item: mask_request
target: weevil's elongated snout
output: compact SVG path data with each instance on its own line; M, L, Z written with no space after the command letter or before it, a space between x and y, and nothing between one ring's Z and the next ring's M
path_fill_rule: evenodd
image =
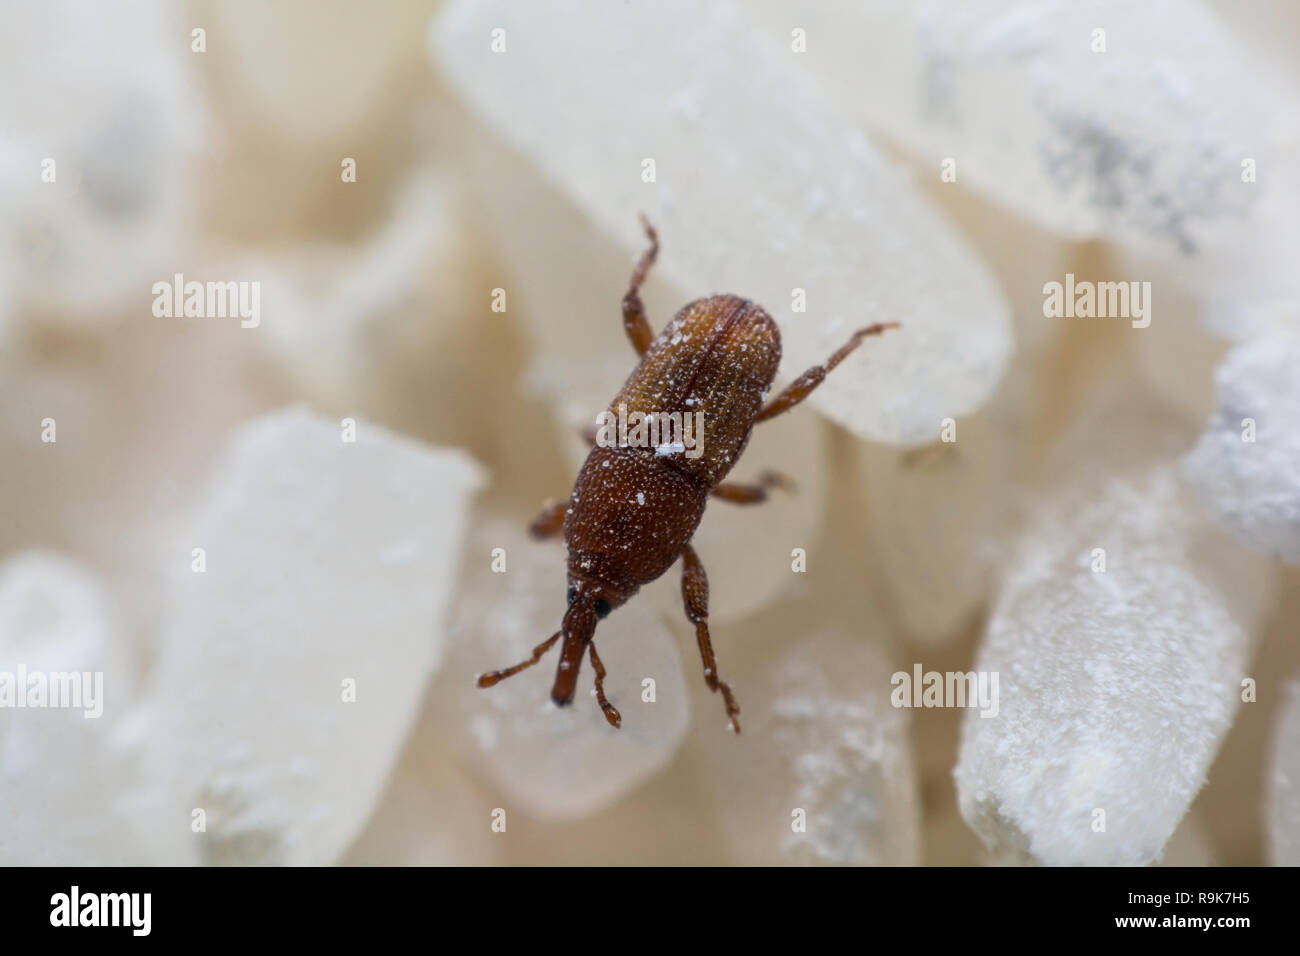
M557 706L566 706L571 703L575 695L577 681L583 657L594 634L598 619L596 611L588 601L578 599L569 606L562 623L563 642L555 680L551 694L552 700Z

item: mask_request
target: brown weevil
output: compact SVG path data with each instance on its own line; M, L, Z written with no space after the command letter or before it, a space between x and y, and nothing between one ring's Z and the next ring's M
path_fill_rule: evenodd
M611 725L621 726L621 716L604 694L605 671L592 640L598 622L680 559L683 567L682 588L686 616L695 626L707 687L722 695L732 730L739 733L737 704L729 686L719 676L708 628L708 581L691 541L710 496L738 504L761 503L782 480L769 472L751 484L723 482L749 441L753 426L781 414L806 398L866 337L899 325L887 322L859 329L823 364L809 369L765 405L782 354L778 325L760 305L734 295L718 295L690 302L655 339L638 292L658 254L657 233L643 215L640 220L650 244L636 265L622 303L623 325L641 360L605 413L612 417L631 409L656 419L683 421L702 412L696 455L681 454L682 444L627 441L625 430L617 443L599 441L593 429L586 434L593 446L577 478L570 499L547 507L530 525L533 536L546 539L563 532L568 552L568 605L560 630L535 648L526 662L479 676L478 687L490 687L538 662L549 648L564 637L551 698L560 707L572 702L584 653L591 657L598 703Z

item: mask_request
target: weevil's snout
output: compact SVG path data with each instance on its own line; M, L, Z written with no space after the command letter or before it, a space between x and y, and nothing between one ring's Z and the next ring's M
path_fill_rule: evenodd
M564 616L562 625L563 643L551 696L556 706L566 706L572 702L583 657L588 644L594 635L598 620L598 613L591 598L586 595L579 595L570 604Z

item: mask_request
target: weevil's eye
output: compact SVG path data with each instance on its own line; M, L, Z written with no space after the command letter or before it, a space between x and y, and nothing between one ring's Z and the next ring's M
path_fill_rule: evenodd
M605 599L597 599L593 605L595 611L598 617L602 619L609 615L612 609L610 604Z
M579 591L577 585L570 585L567 592L567 603L570 604L574 603L578 595Z

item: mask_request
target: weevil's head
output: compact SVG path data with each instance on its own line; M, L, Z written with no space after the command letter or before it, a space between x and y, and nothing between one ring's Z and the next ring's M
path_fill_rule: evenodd
M599 620L604 618L615 608L625 603L632 595L587 574L575 575L571 568L567 594L567 608L562 625L563 639L556 677L552 692L552 701L560 707L572 703L583 655L593 637Z
M577 579L570 575L567 593L567 604L571 609L574 605L583 604L589 605L599 620L607 617L612 610L626 602L629 597L610 585L591 579Z

